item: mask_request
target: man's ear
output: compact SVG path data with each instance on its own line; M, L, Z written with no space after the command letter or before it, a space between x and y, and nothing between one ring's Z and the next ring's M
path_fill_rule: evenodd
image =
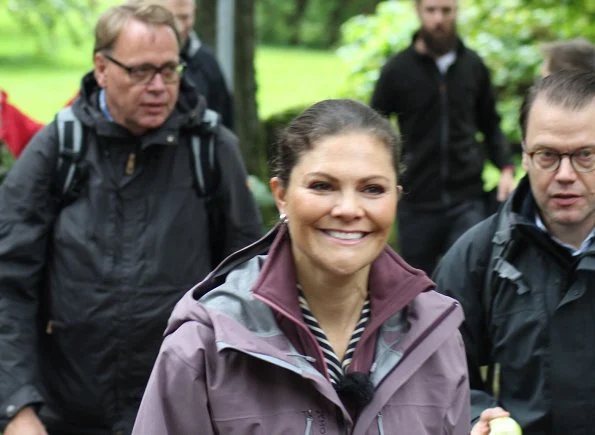
M105 88L107 84L107 65L108 61L102 53L98 52L94 54L93 63L94 61L94 76L97 82L101 88Z
M286 203L285 197L286 193L286 189L283 185L281 181L278 177L274 177L269 180L269 185L279 213L285 213Z

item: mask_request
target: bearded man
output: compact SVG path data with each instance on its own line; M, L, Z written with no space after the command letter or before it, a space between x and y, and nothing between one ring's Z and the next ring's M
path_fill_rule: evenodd
M414 35L410 47L390 58L383 68L374 90L370 106L386 116L396 115L404 142L403 162L406 170L402 181L404 193L399 205L398 235L401 255L411 264L431 274L441 256L463 232L484 218L485 212L482 172L486 155L501 171L497 195L502 202L514 188L513 168L509 146L499 127L500 118L495 108L495 99L487 68L475 52L464 45L456 31L457 0L414 0L421 27ZM483 137L483 142L477 141L479 131Z

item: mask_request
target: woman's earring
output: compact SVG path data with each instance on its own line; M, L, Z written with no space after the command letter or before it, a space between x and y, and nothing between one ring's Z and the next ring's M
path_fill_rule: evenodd
M287 224L288 222L288 218L286 214L285 213L281 213L279 216L280 222L284 224Z

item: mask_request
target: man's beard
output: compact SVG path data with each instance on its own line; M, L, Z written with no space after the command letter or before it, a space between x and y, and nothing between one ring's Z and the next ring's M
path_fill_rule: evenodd
M455 49L457 44L457 36L456 29L453 25L452 31L438 38L437 38L428 31L422 27L420 30L420 35L430 53L436 56L441 56Z

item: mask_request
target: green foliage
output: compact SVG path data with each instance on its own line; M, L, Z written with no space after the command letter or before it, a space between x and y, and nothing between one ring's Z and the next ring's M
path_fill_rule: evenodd
M260 118L265 119L274 114L282 112L292 107L310 105L319 100L338 96L346 75L346 68L336 54L329 51L258 46L256 52L257 96Z
M52 53L65 39L77 45L81 44L94 21L97 5L97 1L89 0L1 0L0 4L10 12L15 20L19 23L22 30L35 36L38 46L38 50L42 53Z
M346 93L353 98L368 102L382 66L390 55L410 44L412 34L417 27L416 18L413 8L409 2L387 1L379 4L375 15L361 15L353 18L343 25L343 38L344 44L339 48L338 53L346 62L348 66Z
M595 35L595 30L589 21L595 10L595 0L460 0L459 5L459 30L466 45L477 51L489 67L498 99L498 110L502 117L502 128L513 143L520 142L517 118L522 98L537 76L542 58L539 47L540 43L560 39L566 39L581 36L591 40ZM368 102L382 66L389 56L405 48L411 41L412 33L419 27L412 1L399 1L391 0L379 4L374 15L360 16L350 19L343 27L343 44L338 53L350 65L345 94Z
M256 20L260 42L265 44L306 46L312 48L329 48L336 44L340 34L340 25L349 18L362 13L370 12L379 0L259 0L256 4Z
M274 154L274 150L280 133L288 124L293 119L306 109L307 105L300 105L282 111L272 115L262 120L261 124L263 141L262 146L266 146L266 156L269 163L269 168ZM260 180L258 184L256 179L252 179L250 186L260 207L265 225L269 229L278 219L278 213L271 194L267 186L266 180Z
M267 150L266 155L269 162L272 160L276 143L282 130L296 117L304 111L309 105L302 105L293 107L272 115L261 121L264 143L266 144Z

